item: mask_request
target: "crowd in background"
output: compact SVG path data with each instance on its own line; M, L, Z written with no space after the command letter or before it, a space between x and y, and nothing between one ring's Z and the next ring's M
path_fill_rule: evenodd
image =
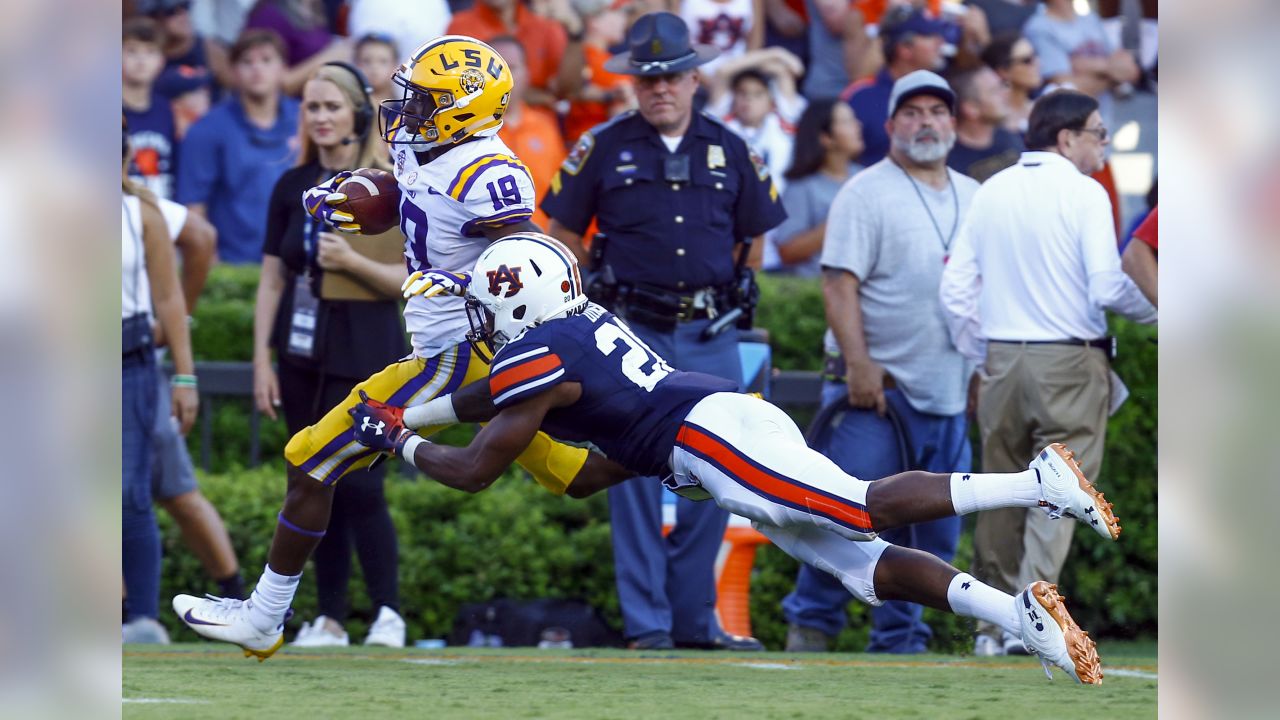
M702 67L697 106L743 137L772 177L788 219L765 235L764 270L827 280L830 370L825 398L882 415L895 406L920 441L934 433L933 455L916 463L963 470L968 460L965 398L977 382L942 388L930 376L945 362L972 368L937 304L940 276L980 184L1018 163L1024 151L1054 146L1027 142L1035 101L1059 88L1075 88L1097 102L1073 130L1095 133L1101 163L1074 162L1104 189L1112 242L1145 217L1123 218L1116 183L1105 157L1117 99L1156 89L1155 2L1036 0L638 0L125 0L122 99L131 153L126 173L156 197L185 208L221 263L263 263L264 278L275 278L294 233L283 229L302 206L279 195L283 181L299 193L331 171L366 165L344 150L350 128L328 137L308 124L311 82L328 62L350 63L368 80L370 98L347 93L355 116L376 124L378 103L393 96L391 73L416 47L442 34L466 34L490 43L508 62L516 82L500 136L529 169L540 198L582 133L637 105L633 78L604 68L637 16L664 9L684 18L693 41L718 47L720 57ZM937 159L938 187L890 166L906 158L893 133L918 119L895 115L905 104L890 105L899 81L917 71L937 72L952 94L954 147ZM383 529L380 537L364 541L337 533L327 560L334 568L325 614L305 629L340 637L350 550L354 541L377 605L396 613L394 563L377 563L395 550L378 477L372 494L350 499ZM789 649L821 649L840 628L847 594L827 576L802 573L784 608L793 627ZM281 398L288 372L342 379L365 377L364 369L283 368L278 382L271 371L273 308L259 308L264 333L255 333L255 392L264 411L283 402L291 431L329 403L307 406L316 390ZM880 341L928 368L897 367L874 346L858 364L840 327L852 307L860 326L925 319L934 332ZM872 649L921 652L928 638L917 608L886 608L873 615ZM1155 303L1155 213L1126 247L1123 266ZM878 253L908 252L912 232L926 236L942 260L927 278L876 264ZM960 528L910 529L897 543L927 548L949 560ZM1017 588L1021 557L985 557L988 578L1004 575ZM228 593L242 593L233 556L206 564L216 579L234 578ZM864 457L839 464L867 479L893 470ZM989 653L1018 651L1008 638L989 636L978 648ZM1046 573L1056 578L1067 548L1056 539ZM272 284L275 300L295 293L293 280ZM178 242L185 269L198 256ZM1150 321L1142 307L1127 306L1122 313ZM1093 326L1064 337L1094 340ZM1115 309L1115 300L1090 297L1095 306ZM851 424L839 443L858 442ZM1020 520L998 532L1024 533ZM1044 338L1024 326L1026 342Z

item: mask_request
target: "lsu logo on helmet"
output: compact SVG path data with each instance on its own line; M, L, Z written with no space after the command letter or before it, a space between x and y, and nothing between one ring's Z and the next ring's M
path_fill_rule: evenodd
M380 117L380 130L385 141L393 145L411 145L420 150L456 143L473 136L494 135L501 126L512 88L512 76L504 59L490 46L471 37L451 35L441 37L421 46L393 77L393 82L403 89L401 98L382 101Z

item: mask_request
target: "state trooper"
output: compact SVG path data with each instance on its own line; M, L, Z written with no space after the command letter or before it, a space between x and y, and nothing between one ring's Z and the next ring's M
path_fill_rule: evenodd
M540 206L551 220L549 233L568 245L586 266L589 259L582 240L594 217L603 236L593 242L594 299L624 318L641 339L676 368L714 374L743 383L736 334L725 313L740 314L749 283L748 248L761 249L757 239L786 217L764 161L718 119L692 109L699 78L696 68L719 55L714 46L691 44L686 24L674 13L656 12L639 17L628 32L627 49L609 60L607 70L635 76L639 110L627 112L583 134L551 181L551 191ZM676 646L745 650L764 649L758 640L726 634L715 619L715 561L727 523L727 514L712 503L677 498L675 526L667 537L662 536L662 485L651 478L637 478L609 490L617 584L626 637L633 648L652 649Z

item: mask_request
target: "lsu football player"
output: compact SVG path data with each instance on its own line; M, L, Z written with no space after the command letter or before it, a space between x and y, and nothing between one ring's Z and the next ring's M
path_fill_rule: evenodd
M542 427L561 438L593 444L637 475L659 475L668 489L698 500L710 499L728 511L746 517L784 552L835 575L851 593L870 604L902 599L990 622L1023 639L1048 669L1055 664L1080 683L1099 684L1102 673L1094 643L1073 620L1055 586L1038 580L1014 596L988 586L928 553L887 543L877 533L921 521L1002 507L1041 507L1051 518L1072 517L1111 541L1121 532L1112 508L1083 475L1069 450L1057 442L1043 449L1022 473L939 473L913 471L869 482L848 475L809 446L787 414L760 398L736 392L736 384L710 375L673 369L614 315L585 298L575 256L553 237L521 232L494 243L480 257L468 290L469 341L497 351L490 368L491 420L465 449L432 444L405 426L401 409L369 399L352 408L359 443L399 457L447 486L474 492L489 486Z
M239 645L247 655L266 660L284 643L282 631L304 565L328 527L334 485L347 473L370 465L379 454L356 443L349 411L364 397L408 408L408 422L426 434L468 418L466 409L455 409L449 395L487 375L488 356L476 353L464 339L468 329L463 296L467 273L491 241L518 231L538 230L530 220L535 204L534 185L526 168L497 136L510 96L512 77L505 60L489 46L468 36L442 36L420 47L393 76L402 96L381 103L380 132L390 147L401 194L400 225L405 237L404 257L411 273L402 288L408 301L404 315L414 352L354 387L343 403L291 438L286 448L288 489L263 574L248 601L178 594L172 606L185 623L202 636ZM590 491L590 478L626 477L629 473L610 461L539 434L528 442L517 460L549 491L574 495ZM351 173L342 173L305 193L303 201L309 213L344 232L361 232L356 217L338 208L347 198L335 190ZM487 409L487 391L476 395Z

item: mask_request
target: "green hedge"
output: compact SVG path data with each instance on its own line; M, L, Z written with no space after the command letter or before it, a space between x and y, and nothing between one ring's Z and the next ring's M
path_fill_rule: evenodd
M388 497L400 536L402 597L412 638L445 636L460 603L497 597L581 597L599 608L614 627L620 625L613 583L607 509L603 495L584 502L552 497L515 472L485 493L472 497L426 481L389 480ZM1132 391L1132 398L1110 422L1102 485L1123 519L1125 532L1120 542L1106 545L1082 528L1061 582L1078 620L1096 636L1121 637L1150 636L1156 633L1156 350L1153 329L1118 321L1112 328L1120 338L1121 356L1115 366ZM214 474L203 481L205 492L223 513L250 583L262 568L283 492L283 474L278 457L284 441L283 424L263 420L263 457L271 460L263 469L241 470L248 448L247 404L219 398L214 431ZM777 369L819 370L824 317L820 285L813 280L764 276L757 325L769 329ZM249 361L256 268L217 267L199 307L195 338L197 358ZM758 555L753 577L751 611L754 632L771 648L781 648L786 630L778 605L792 588L797 563L773 546L765 546ZM176 531L165 517L164 593L212 588L193 557L179 546ZM949 615L928 611L926 616L935 630L935 650L963 651L970 646L970 624ZM837 649L855 651L866 645L866 607L850 603L850 626L837 640ZM303 618L314 614L313 574L308 573L295 607ZM370 610L359 577L350 588L357 613ZM956 564L967 569L972 557L969 532L962 539ZM358 614L351 624L353 638L362 636L364 616Z

